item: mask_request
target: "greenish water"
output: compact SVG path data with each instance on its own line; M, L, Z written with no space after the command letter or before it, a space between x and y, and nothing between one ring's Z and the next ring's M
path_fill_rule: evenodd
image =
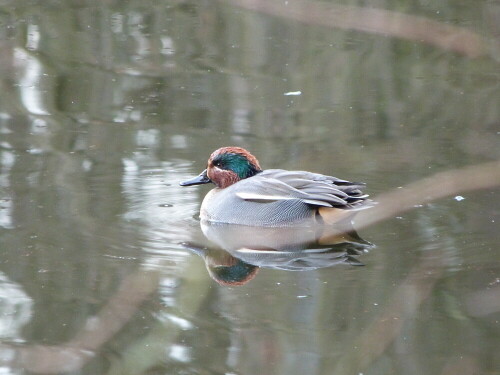
M375 246L357 257L365 267L342 264L300 272L262 267L251 281L241 286L221 286L210 277L201 255L188 246L208 247L197 217L200 204L209 187L181 187L177 184L203 171L209 154L219 146L236 145L250 149L264 168L309 170L365 183L372 197L439 172L500 159L499 5L490 1L432 3L407 0L400 2L377 2L377 8L422 17L471 32L482 42L462 51L427 42L438 32L427 25L418 37L397 38L388 29L378 33L319 23L307 5L294 20L284 1L271 16L269 9L245 10L246 1L105 1L3 1L0 10L0 373L144 374L499 374L500 301L499 191L490 189L444 198L359 231L361 237ZM360 8L352 8L361 25L369 23ZM309 5L327 8L337 3L310 1ZM363 2L343 1L342 5L363 6Z

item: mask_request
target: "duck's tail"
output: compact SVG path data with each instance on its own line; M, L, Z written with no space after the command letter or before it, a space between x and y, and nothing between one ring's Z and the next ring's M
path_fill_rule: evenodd
M352 221L353 218L359 210L371 207L373 204L368 205L370 206L350 210L322 207L318 209L318 223L321 227L321 233L318 238L318 243L326 245L347 242L359 243L361 244L370 245L372 244L362 239L357 233L353 226Z

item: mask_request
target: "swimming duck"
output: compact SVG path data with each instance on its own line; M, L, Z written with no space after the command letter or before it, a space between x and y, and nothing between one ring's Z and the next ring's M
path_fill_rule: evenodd
M200 209L200 219L214 223L277 227L316 224L333 224L338 216L343 216L348 211L354 211L370 207L371 203L362 192L363 183L353 182L326 175L304 171L291 171L279 169L262 170L256 157L241 147L223 147L214 151L208 160L207 168L197 177L180 183L181 186L186 186L213 183L217 186L205 196Z

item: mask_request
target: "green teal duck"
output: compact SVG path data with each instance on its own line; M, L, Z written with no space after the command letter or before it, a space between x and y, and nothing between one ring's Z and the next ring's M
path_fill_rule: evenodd
M338 217L346 218L346 213L370 207L372 203L362 191L363 183L353 182L326 175L304 171L291 171L279 169L262 170L256 157L241 147L222 147L211 153L206 169L197 177L180 183L181 186L186 186L210 183L215 184L215 188L210 191L203 200L200 210L200 216L202 220L211 222L243 225L280 227L307 224L334 224Z

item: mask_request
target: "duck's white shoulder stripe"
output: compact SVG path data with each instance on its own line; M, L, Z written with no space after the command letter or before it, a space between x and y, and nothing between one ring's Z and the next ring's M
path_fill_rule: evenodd
M255 193L241 192L237 192L236 196L244 200L255 201L274 201L289 200L293 200L297 199L296 197L286 196L270 195L266 195Z
M296 197L288 196L270 195L266 195L254 193L243 192L239 192L235 195L242 199L247 201L262 202L290 201L295 200L299 200L305 203L317 206L332 207L332 205L324 201L313 199L307 199Z

